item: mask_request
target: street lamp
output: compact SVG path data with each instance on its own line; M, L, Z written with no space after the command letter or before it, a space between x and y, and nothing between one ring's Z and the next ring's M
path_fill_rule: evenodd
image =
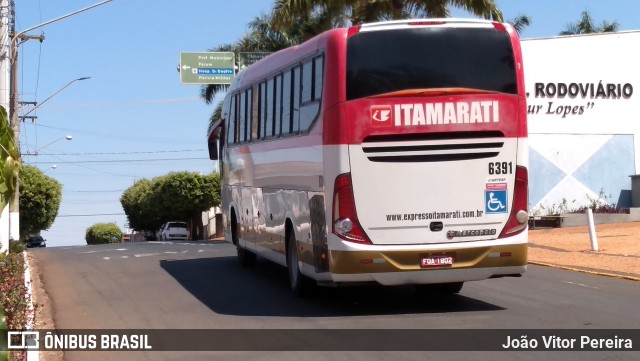
M48 146L61 140L65 139L68 141L70 141L74 138L70 135L67 135L67 136L56 139L50 142L43 146L38 148L32 152L26 152L21 155L28 156L37 156L39 155L39 151Z
M21 116L23 118L27 117L28 115L29 114L41 106L49 100L61 92L66 88L76 81L80 81L84 80L91 79L91 77L82 77L80 78L74 79L70 81L65 85L50 96L46 98L46 99L39 103L33 108Z
M57 165L53 164L55 165L53 165L42 173L45 174L50 170L53 169L55 169L57 168Z

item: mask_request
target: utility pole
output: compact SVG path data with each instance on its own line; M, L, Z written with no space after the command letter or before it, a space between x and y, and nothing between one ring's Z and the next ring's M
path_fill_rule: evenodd
M13 0L0 0L0 105L8 111L9 107L9 69L8 65L10 53L9 38L10 40L10 24L14 22L13 12ZM0 254L8 252L9 236L9 205L0 210Z
M18 151L20 151L20 120L18 114L18 51L20 43L32 39L38 39L41 43L45 39L44 35L36 36L28 35L21 33L16 36L15 29L15 12L13 12L14 21L12 21L11 28L10 78L10 105L9 116L10 126L12 130ZM19 224L19 194L20 182L17 182L15 189L14 194L9 205L9 239L20 240Z

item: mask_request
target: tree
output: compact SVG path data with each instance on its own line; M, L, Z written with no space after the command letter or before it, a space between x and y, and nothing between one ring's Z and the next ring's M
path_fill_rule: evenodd
M277 0L270 15L262 15L254 19L249 25L250 32L234 44L226 44L210 50L215 52L220 51L247 52L257 51L274 52L290 46L299 44L316 35L332 28L383 20L401 19L419 17L450 17L449 6L455 6L487 19L502 21L502 14L493 0L391 0L381 1L359 0ZM201 96L207 104L213 103L216 93L226 90L227 86L211 84L201 86ZM209 121L213 122L220 118L222 104L218 104Z
M9 125L7 117L7 113L4 107L0 106L0 211L1 213L13 199L18 182L19 174L21 168L20 155L15 140L13 132ZM9 246L0 244L0 254L8 250Z
M88 245L104 244L115 243L120 243L122 239L122 232L119 227L115 224L111 223L98 223L90 227L86 230L85 239Z
M275 25L287 27L294 23L299 18L314 14L320 19L326 19L325 24L329 24L333 27L338 27L387 20L395 20L413 18L442 18L450 16L449 8L453 6L463 9L477 16L497 21L502 21L502 14L499 10L494 0L391 0L381 1L359 0L338 0L334 1L318 0L277 0L273 10Z
M527 27L529 26L531 22L531 18L528 16L524 15L520 15L515 18L508 20L507 22L511 24L517 32L519 34Z
M121 204L130 224L131 229L144 230L152 231L158 228L162 223L160 216L151 203L155 194L154 181L143 179L138 181L124 192L120 199Z
M234 44L225 44L209 50L213 52L235 52L236 54L240 52L274 52L303 42L306 38L314 35L321 31L317 28L317 22L313 17L309 18L305 21L300 20L294 24L285 29L280 30L276 28L273 20L273 16L262 14L249 23L249 33L245 35ZM228 85L212 84L201 86L201 97L207 104L211 104L215 99L216 94L227 89ZM218 106L212 115L211 120L219 119L221 112L221 103Z
M13 132L9 126L7 117L7 113L4 107L0 106L0 175L0 212L5 208L13 196L18 182L19 172L21 168L19 151L14 138Z
M20 228L20 233L24 239L29 236L38 234L43 230L49 229L53 223L58 213L61 201L62 189L61 184L54 179L47 176L36 167L25 165L20 178L20 193L19 206L21 211Z
M567 35L588 34L593 33L614 32L618 30L619 25L616 20L612 22L607 21L603 21L601 26L596 26L591 16L588 11L583 11L580 20L574 23L567 24L565 30L559 33L562 35Z
M156 186L157 188L155 204L160 215L163 221L180 220L191 220L191 234L193 239L198 236L197 231L202 228L202 212L220 204L220 188L219 177L217 173L212 174L207 176L203 176L197 173L183 172L176 172L160 178L157 182Z
M177 172L149 180L144 179L138 182L124 192L120 200L132 228L141 231L153 232L165 222L170 221L191 221L192 227L192 234L196 235L194 231L202 226L202 220L201 213L220 204L220 179L217 173L204 176L194 172Z

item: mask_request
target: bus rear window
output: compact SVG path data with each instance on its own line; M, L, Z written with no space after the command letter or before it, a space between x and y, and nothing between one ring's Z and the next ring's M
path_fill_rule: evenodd
M347 100L351 100L403 90L415 89L466 88L512 94L517 94L517 85L513 51L508 33L490 28L423 28L362 32L350 38L347 47Z

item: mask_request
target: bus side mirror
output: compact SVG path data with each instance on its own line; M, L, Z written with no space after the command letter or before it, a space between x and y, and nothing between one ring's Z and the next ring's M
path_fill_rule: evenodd
M211 142L208 142L208 144L209 156L211 160L218 160L219 157L218 154L217 142L215 141Z

